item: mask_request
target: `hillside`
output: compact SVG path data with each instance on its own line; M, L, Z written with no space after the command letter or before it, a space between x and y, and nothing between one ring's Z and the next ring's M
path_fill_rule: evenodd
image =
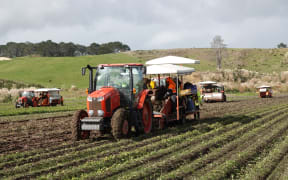
M193 48L191 49L180 49L158 50L140 50L123 53L112 54L93 56L71 57L29 57L15 58L10 61L0 61L0 79L4 79L31 84L39 84L43 86L50 87L69 88L73 85L79 88L86 88L88 85L88 76L82 77L81 74L81 67L88 65L86 64L96 65L100 63L123 63L136 62L143 63L147 60L158 57L169 55L173 55L192 58L201 60L199 65L192 65L198 71L216 71L215 55L212 49L207 48L205 49ZM268 73L284 71L288 70L288 49L232 49L228 48L224 54L223 65L223 69L228 69L241 68L262 73Z
M266 73L285 71L288 69L288 48L276 49L239 49L227 48L223 54L223 69L233 69L237 68ZM197 71L215 71L216 66L215 53L213 49L209 48L192 48L188 49L181 49L159 50L151 50L143 51L141 50L128 52L126 53L145 61L154 58L168 55L172 55L186 57L200 60L200 65L194 65Z

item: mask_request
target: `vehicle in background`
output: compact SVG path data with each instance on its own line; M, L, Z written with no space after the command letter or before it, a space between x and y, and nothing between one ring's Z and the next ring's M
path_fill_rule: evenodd
M260 86L258 87L259 91L259 97L264 98L272 98L272 87L271 86L263 85L264 86Z
M224 86L220 84L217 84L217 82L211 81L206 81L202 82L199 82L202 96L202 98L204 101L205 102L226 102L226 95L224 90Z
M37 105L40 106L57 106L55 105L59 104L63 105L63 98L60 94L60 89L56 88L42 88L40 89L36 89L35 91L35 95L37 98Z
M24 107L26 108L30 106L32 107L36 107L37 105L37 98L35 96L34 90L25 90L27 91L22 91L19 93L19 97L16 102L15 107L17 108Z

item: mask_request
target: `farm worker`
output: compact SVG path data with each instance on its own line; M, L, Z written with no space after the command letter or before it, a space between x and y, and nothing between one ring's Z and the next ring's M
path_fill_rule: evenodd
M176 93L176 85L174 81L173 81L171 77L167 77L169 78L166 78L166 82L168 83L168 89L171 89L173 93Z
M187 97L187 105L186 103L187 107L187 111L190 112L194 111L195 109L195 104L193 100L193 96L192 94L185 97ZM191 90L191 94L192 92L193 84L189 82L186 82L184 85L184 89L189 89ZM195 97L195 94L194 95Z
M196 110L199 110L200 108L200 103L202 106L202 99L201 94L198 90L197 92L197 99L195 100L195 104Z
M156 84L154 80L150 80L150 84L149 84L152 90L153 89L156 87Z

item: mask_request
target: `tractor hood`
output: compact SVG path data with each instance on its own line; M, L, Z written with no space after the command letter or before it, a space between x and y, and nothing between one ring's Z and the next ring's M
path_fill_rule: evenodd
M103 97L105 99L107 97L109 97L116 92L118 93L118 92L115 88L111 87L103 87L95 91L88 95L93 98L99 98Z

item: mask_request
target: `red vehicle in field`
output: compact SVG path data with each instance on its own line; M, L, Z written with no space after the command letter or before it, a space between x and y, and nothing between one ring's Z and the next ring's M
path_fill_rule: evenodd
M75 113L72 125L72 134L74 139L77 140L89 138L91 131L95 131L101 134L111 132L115 139L121 139L129 136L133 126L137 133L150 133L152 129L152 114L153 110L149 94L153 92L147 89L143 89L143 76L147 69L141 64L101 64L96 67L89 66L82 68L82 74L84 76L87 68L89 71L89 85L87 101L87 111L83 110L80 110ZM93 70L96 70L96 76L93 75Z
M259 96L262 98L271 98L272 96L272 88L273 87L264 85L259 87L258 86L259 92Z
M20 95L16 102L15 107L18 108L22 107L26 108L30 106L32 107L36 107L38 105L37 102L37 97L35 97L35 93L34 90L26 90L28 91L23 91L18 94Z
M63 98L60 94L60 89L56 88L40 88L35 90L35 94L37 98L37 105L40 106L55 106L59 104L59 105L63 105Z

